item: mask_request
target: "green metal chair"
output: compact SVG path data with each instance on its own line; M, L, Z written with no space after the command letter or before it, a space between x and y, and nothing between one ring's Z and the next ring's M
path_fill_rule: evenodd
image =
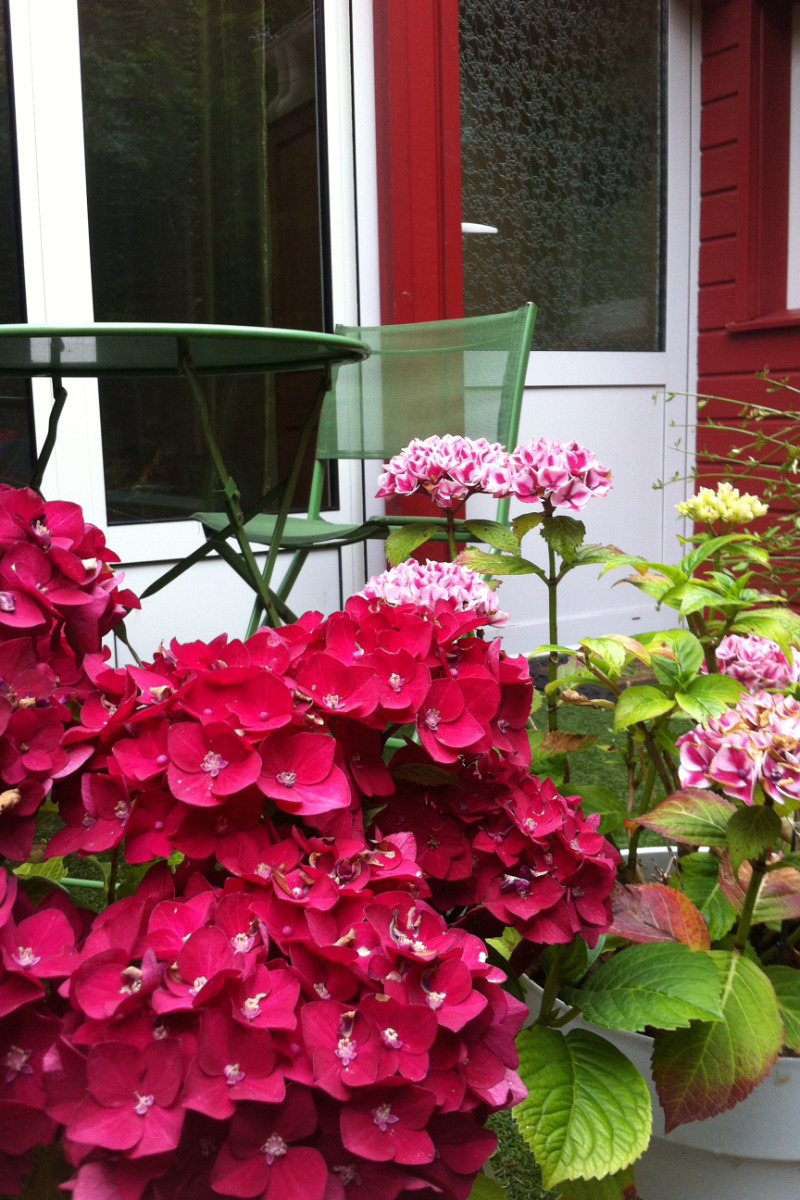
M309 554L316 549L342 547L375 538L385 539L394 527L418 521L437 525L436 519L378 514L357 525L327 521L321 514L327 459L388 460L413 439L447 433L486 438L510 447L516 444L526 369L531 346L536 309L532 302L511 313L416 324L365 328L337 326L336 332L368 343L371 357L358 364L336 369L322 409L307 517L288 517L279 546L273 544L276 516L259 514L246 522L245 531L251 543L271 547L264 573L269 584L278 550L295 550L293 561L275 592L282 615L291 615L285 603ZM196 513L209 539L219 541L229 522L224 513ZM509 500L498 502L497 520L508 520ZM258 603L251 622L251 633L261 612Z

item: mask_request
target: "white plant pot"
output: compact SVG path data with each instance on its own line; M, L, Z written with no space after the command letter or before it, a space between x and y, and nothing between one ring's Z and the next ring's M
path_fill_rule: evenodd
M649 1085L653 1114L653 1133L649 1147L634 1169L640 1200L800 1200L800 1058L780 1057L769 1076L743 1101L719 1116L681 1126L668 1134L664 1131L664 1119L650 1069L653 1040L642 1034L600 1028L579 1017L566 1028L584 1028L606 1038L631 1060ZM530 1011L535 1015L540 1009L541 989L526 978L525 984Z

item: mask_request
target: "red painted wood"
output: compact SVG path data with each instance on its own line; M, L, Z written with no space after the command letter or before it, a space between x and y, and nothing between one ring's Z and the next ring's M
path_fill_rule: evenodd
M740 54L738 45L734 45L703 60L701 70L701 103L706 104L738 92L739 61Z
M730 46L738 44L740 35L738 6L735 0L725 0L718 4L704 3L702 23L702 53L704 58L724 50Z
M736 233L738 229L738 198L737 191L733 190L725 193L715 194L704 199L701 205L700 224L700 236L702 241L708 237L718 237L722 235Z
M737 373L752 374L768 365L775 374L784 374L788 371L795 370L800 362L800 333L796 327L787 329L735 335L721 331L709 332L700 336L698 347L698 369L701 391L711 390L705 386L704 376Z
M712 102L702 107L700 141L702 150L715 146L729 143L736 139L739 126L739 99L736 94Z
M374 22L380 264L382 322L390 324L455 317L463 313L461 229L460 114L458 63L458 0L373 0Z
M734 283L727 283L718 285L713 285L700 289L698 300L698 327L701 331L724 328L733 318L736 300L736 288Z
M721 191L735 189L737 182L738 160L738 149L736 143L732 142L724 146L711 148L704 152L701 159L701 195L707 195Z
M735 277L737 252L736 247L736 238L732 235L727 235L721 238L705 242L700 246L699 269L699 282L701 286L708 284L733 281Z

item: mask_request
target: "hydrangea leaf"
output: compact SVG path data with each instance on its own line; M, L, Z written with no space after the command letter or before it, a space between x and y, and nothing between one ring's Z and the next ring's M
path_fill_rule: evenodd
M498 1180L479 1173L475 1180L467 1200L508 1200L508 1193Z
M611 895L613 917L610 932L638 943L674 942L684 944L692 950L708 949L710 944L709 934L703 918L689 898L663 884L648 883L640 885L615 885Z
M582 543L586 532L585 525L577 519L563 515L549 518L542 523L541 535L550 548L566 562L572 562L575 552Z
M481 574L504 575L521 575L534 573L544 577L542 570L531 562L517 555L500 554L495 555L469 547L460 553L458 561L464 566Z
M675 706L671 697L665 696L663 692L653 686L635 686L626 689L618 700L614 716L614 731L618 732L637 722L652 719L669 711Z
M720 716L731 705L737 702L743 689L737 681L727 676L720 675L698 676L685 691L676 691L675 698L680 707L695 721L702 722L707 718Z
M781 819L772 807L761 805L737 809L730 818L727 827L727 842L734 874L738 873L739 866L746 860L755 859L775 843L781 835Z
M734 951L711 951L710 955L717 969L722 987L722 1019L714 1022L696 1021L687 1029L659 1032L654 1036L653 1075L665 1118L667 1132L682 1124L716 1115L727 1110L743 1099L766 1077L781 1051L784 1035L776 994L770 981L758 965Z
M580 1007L585 1018L605 1028L643 1031L648 1025L668 1029L689 1026L691 1020L713 1020L721 1017L721 989L718 974L708 953L694 952L681 943L662 943L648 946L632 946L611 957L577 989L562 989L562 995L567 1002Z
M636 823L669 839L690 845L702 845L724 847L727 843L727 828L730 818L736 811L735 806L727 800L704 789L696 788L687 788L672 794L649 811L646 815L636 818Z
M517 539L521 542L522 538L532 529L536 527L542 523L544 519L544 512L523 513L512 520L512 528Z
M790 967L777 965L764 968L764 972L772 984L775 991L781 1016L785 1030L785 1046L794 1053L800 1055L800 972Z
M528 1090L528 1096L513 1111L521 1133L540 1165L545 1188L561 1181L606 1177L632 1164L648 1146L652 1127L652 1111L647 1085L632 1063L610 1042L591 1031L576 1029L564 1035L561 1031L544 1027L535 1027L520 1034L517 1040L520 1056L519 1073Z
M736 911L725 896L720 885L718 860L712 855L704 853L694 853L680 858L677 862L678 877L671 880L673 886L680 887L696 906L706 922L712 943L722 938L732 927L736 918Z
M598 813L600 817L599 832L604 836L622 827L624 822L629 816L624 803L618 796L609 790L596 785L585 785L576 789L582 800L581 808L585 814Z
M574 566L603 563L608 562L618 557L620 553L620 549L612 545L588 544L579 547L574 554L572 561Z
M440 531L439 526L423 526L412 525L404 526L393 531L386 540L385 547L386 557L391 565L395 566L407 560L414 551Z
M800 918L800 873L792 867L769 871L762 882L753 911L753 922L763 922L789 920ZM750 864L744 861L736 874L733 870L730 855L726 852L720 857L719 878L722 892L737 912L741 912L752 871Z
M511 554L519 554L519 542L513 531L506 526L496 522L481 520L471 520L464 523L463 527L477 540L493 547L501 551L505 551Z
M566 1181L560 1185L560 1200L640 1200L636 1189L633 1166L601 1179Z

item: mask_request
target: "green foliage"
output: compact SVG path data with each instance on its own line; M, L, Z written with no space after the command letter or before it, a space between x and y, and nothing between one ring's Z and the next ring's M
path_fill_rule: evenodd
M670 881L674 887L679 887L696 905L706 922L712 942L718 941L731 929L736 918L736 911L725 896L720 886L718 860L712 855L704 853L693 853L680 858L677 864L677 873Z
M714 1022L697 1021L687 1029L656 1032L653 1054L653 1073L668 1132L679 1125L723 1112L745 1097L766 1075L777 1058L783 1044L783 1028L774 987L759 966L740 954L730 951L712 951L711 956L719 973L722 990L722 1019Z
M386 557L391 565L395 566L409 558L414 551L439 532L439 526L418 526L411 525L400 527L392 532L386 540L385 547Z
M754 806L737 809L730 818L726 830L733 871L737 875L739 866L746 860L758 858L776 842L781 833L781 821L773 808L764 806Z
M713 962L707 952L693 951L679 942L660 942L652 945L635 945L608 959L586 981L580 989L562 989L562 996L568 1003L579 1006L585 1018L604 1028L642 1031L649 1026L671 1029L688 1026L692 1020L714 1020L720 1018L720 982Z
M653 1124L648 1086L630 1061L607 1040L587 1030L573 1030L566 1035L555 1029L535 1027L519 1035L520 1073L529 1095L513 1111L524 1138L538 1161L546 1187L562 1181L606 1177L630 1165L647 1148Z

